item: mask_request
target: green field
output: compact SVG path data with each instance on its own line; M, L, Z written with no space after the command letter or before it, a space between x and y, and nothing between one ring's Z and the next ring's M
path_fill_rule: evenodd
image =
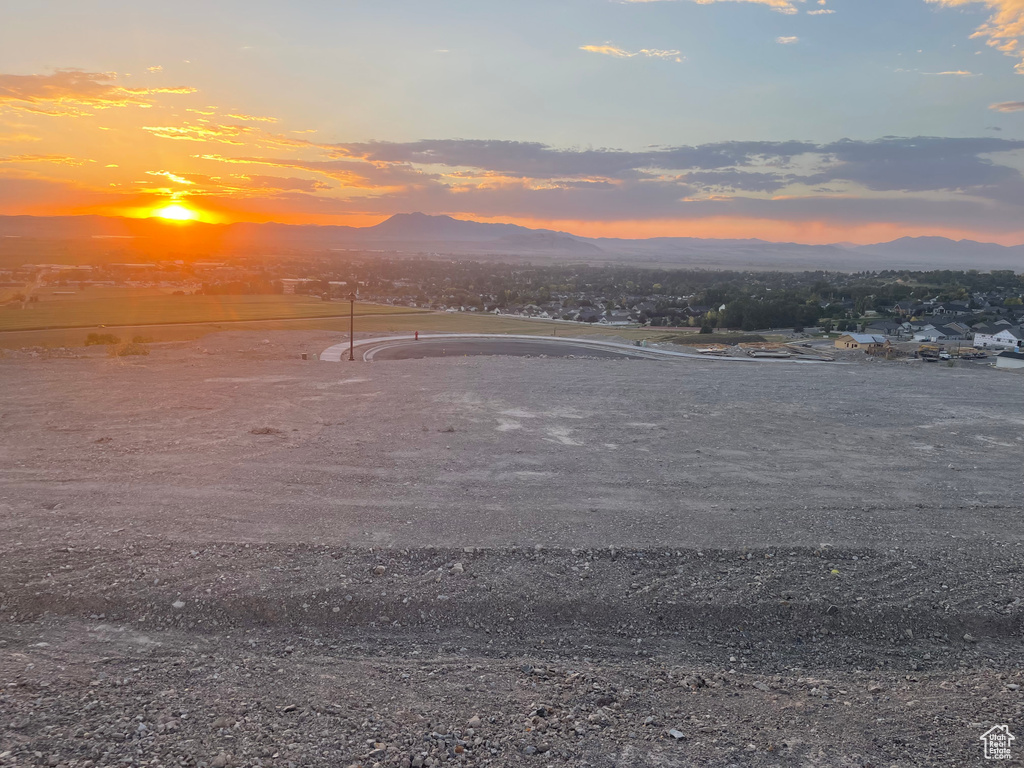
M203 296L176 296L157 288L99 287L68 295L52 288L37 291L40 301L26 304L24 308L0 307L0 348L47 347L82 347L89 332L111 333L126 342L139 335L155 342L190 340L221 331L324 330L348 334L349 324L347 301L325 302L305 296L255 295ZM407 332L460 332L505 333L570 336L611 335L632 340L647 339L665 341L681 336L696 336L696 329L629 328L536 321L488 314L439 312L356 302L355 332L360 333Z
M23 307L11 306L0 307L0 331L18 331L106 326L141 326L192 323L219 323L267 320L286 320L348 316L349 304L343 301L327 302L305 296L253 295L208 296L202 295L171 295L166 293L108 289L80 293L69 296L55 295L51 292L39 292L40 301L27 303ZM356 311L359 316L395 314L424 314L423 310L357 303Z
M487 314L430 312L363 304L356 304L355 333L421 332L458 332L505 333L576 337L592 335L614 336L631 340L646 339L666 342L678 335L695 335L695 328L672 331L662 328L627 328L596 325L543 322ZM30 347L78 347L83 345L88 332L112 333L125 342L139 335L155 342L183 341L200 338L208 334L226 331L322 330L347 335L350 319L345 315L341 317L308 316L286 319L156 325L110 326L101 330L88 326L40 330L13 330L0 333L0 348L15 349ZM323 306L347 308L347 304L336 303ZM231 299L260 298L266 297L226 297Z

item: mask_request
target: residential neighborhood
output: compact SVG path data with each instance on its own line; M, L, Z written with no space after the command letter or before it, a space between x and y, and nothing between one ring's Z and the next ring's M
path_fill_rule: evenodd
M692 328L699 331L788 332L796 334L839 334L835 348L876 352L894 344L911 343L977 349L989 353L1024 351L1024 278L1008 270L980 273L975 271L791 272L726 271L459 260L349 251L342 254L227 258L213 252L191 260L128 261L119 251L91 264L34 263L0 270L0 312L33 311L46 288L52 296L88 292L96 287L141 288L175 294L278 294L314 297L323 301L346 300L354 294L360 301L453 313L476 313L557 322L629 327Z

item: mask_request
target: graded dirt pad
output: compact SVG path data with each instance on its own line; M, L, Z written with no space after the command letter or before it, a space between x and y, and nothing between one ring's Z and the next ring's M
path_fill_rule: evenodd
M11 356L0 361L0 462L0 765L346 766L351 765L832 766L983 765L980 735L995 724L1024 732L1021 692L1023 378L977 367L875 362L828 366L634 360L483 357L330 364L297 359L342 340L332 334L229 334L180 345L155 345L145 358Z
M492 338L450 339L425 338L409 343L398 343L368 350L360 350L359 359L376 362L443 357L454 358L474 356L533 357L558 357L616 359L620 358L645 359L637 355L631 355L629 351L607 348L603 349L594 345L576 344L563 340L544 339L522 340L505 340Z

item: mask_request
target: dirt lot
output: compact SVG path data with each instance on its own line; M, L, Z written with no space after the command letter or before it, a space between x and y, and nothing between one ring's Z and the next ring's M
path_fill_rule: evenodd
M981 733L1004 722L1023 739L1022 669L1024 378L976 366L851 360L849 365L732 365L703 361L477 357L331 364L297 359L341 340L323 332L230 333L154 347L147 358L107 358L102 350L7 355L0 367L0 765L381 766L416 765L762 766L983 765Z

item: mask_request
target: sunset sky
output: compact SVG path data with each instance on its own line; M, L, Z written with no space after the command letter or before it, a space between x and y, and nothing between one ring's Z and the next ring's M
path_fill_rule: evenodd
M906 235L934 234L1016 244L1024 240L1024 0L465 0L121 1L35 0L5 5L0 33L0 214L146 216L165 208L205 220L370 225L398 212L415 211L554 228L583 235L745 237L804 242L874 242Z

